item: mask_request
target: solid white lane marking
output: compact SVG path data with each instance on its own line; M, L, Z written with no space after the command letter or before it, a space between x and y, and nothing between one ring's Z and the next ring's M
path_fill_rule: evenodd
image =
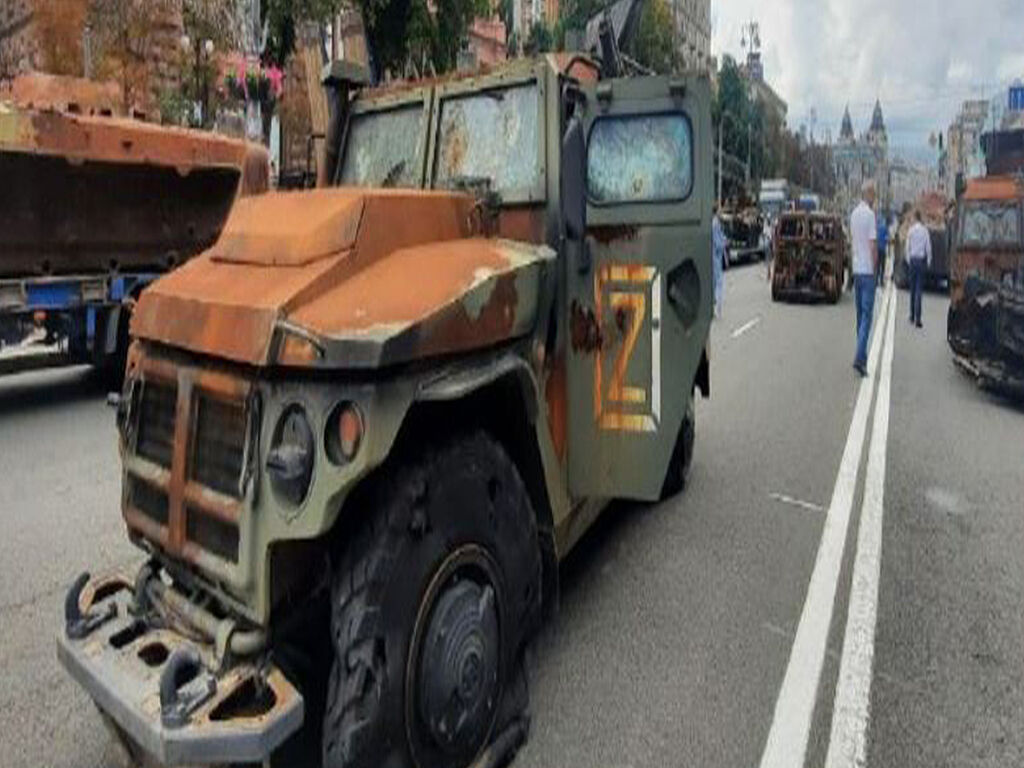
M867 763L867 733L870 716L870 700L880 574L887 442L889 419L895 320L898 302L894 299L887 327L870 443L845 632L834 704L826 768L860 768Z
M761 316L756 316L751 320L734 330L731 334L731 338L734 339L738 338L745 333L755 327L761 322Z
M769 497L778 502L815 512L823 512L826 510L821 505L795 498L784 494L776 493L770 493Z
M869 376L862 380L806 596L783 680L776 703L771 726L760 763L761 768L803 768L820 677L824 662L839 576L866 430L868 416L878 377L878 363L884 334L876 331L873 335L869 356ZM891 312L892 284L890 280L886 290L879 328L884 328Z

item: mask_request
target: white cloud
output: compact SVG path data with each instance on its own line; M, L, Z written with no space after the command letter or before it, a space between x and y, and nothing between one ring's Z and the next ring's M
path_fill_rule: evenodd
M790 105L789 123L794 128L807 121L811 108L817 109L819 137L829 128L836 136L844 106L849 103L856 131L866 129L876 97L881 99L893 144L924 144L932 131L945 130L964 98L993 97L1016 77L1024 77L1024 0L770 0L713 0L713 53L743 57L740 45L741 24L752 19L760 22L766 78Z

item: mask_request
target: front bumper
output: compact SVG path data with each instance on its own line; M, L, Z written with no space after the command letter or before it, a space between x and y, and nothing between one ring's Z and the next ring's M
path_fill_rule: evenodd
M132 586L122 575L89 580L72 588L66 607L68 625L57 641L57 658L124 734L146 754L162 765L262 762L303 724L304 699L279 669L273 666L241 663L219 668L213 645L193 641L172 630L155 627L136 615Z

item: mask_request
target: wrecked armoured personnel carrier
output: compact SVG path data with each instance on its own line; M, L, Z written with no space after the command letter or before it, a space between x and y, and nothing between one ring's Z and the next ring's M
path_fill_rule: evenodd
M837 303L841 298L848 258L845 235L840 217L831 214L794 211L782 214L777 222L774 243L774 259L771 288L773 301L801 299L819 299Z
M147 289L138 304L118 420L123 471L122 513L130 536L150 557L136 576L80 577L69 592L58 654L134 753L167 764L283 762L289 765L454 767L497 764L525 739L527 705L522 650L557 597L558 564L612 497L654 501L681 488L694 451L694 392L709 393L711 165L710 84L704 76L606 78L590 58L551 55L476 74L369 90L347 66L335 63L326 79L333 102L325 175L334 187L241 200L214 247Z
M969 181L958 203L955 248L950 278L950 304L947 323L947 336L956 363L983 386L1017 396L1024 396L1024 239L1022 235L1024 180L1014 176L993 176Z

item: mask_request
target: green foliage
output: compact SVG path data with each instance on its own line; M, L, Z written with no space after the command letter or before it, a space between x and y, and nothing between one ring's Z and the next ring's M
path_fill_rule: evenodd
M642 65L659 73L671 73L681 69L681 61L675 46L672 13L666 0L648 0L642 12L638 33L631 54Z
M554 37L552 31L546 24L541 21L537 21L532 25L523 50L530 56L551 51L554 47Z
M489 0L435 0L433 13L428 8L426 0L356 0L362 14L378 75L388 71L399 75L410 61L418 66L426 61L431 62L437 72L443 72L455 68L458 53L466 41L468 28L476 17L490 13L491 7Z
M267 31L266 45L263 55L264 60L283 67L288 57L295 49L297 26L305 21L325 23L346 4L343 0L263 0L261 7L261 19Z
M610 0L566 0L561 7L561 20L564 24L564 29L584 29L588 20L595 14L606 6L610 4Z

